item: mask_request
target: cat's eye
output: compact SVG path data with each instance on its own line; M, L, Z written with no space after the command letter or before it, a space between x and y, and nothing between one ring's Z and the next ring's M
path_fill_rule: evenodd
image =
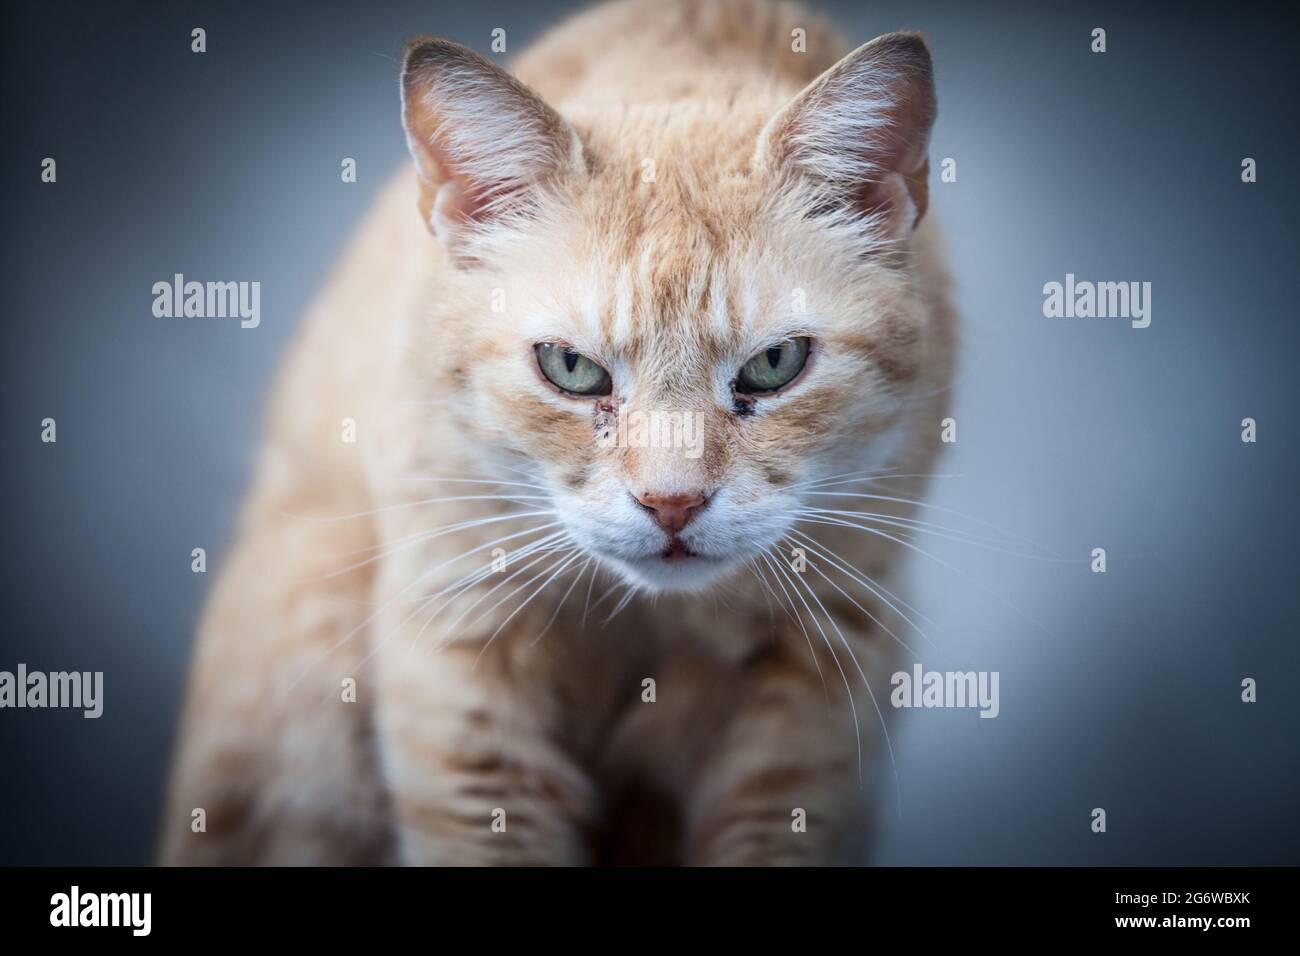
M806 336L787 339L756 354L742 367L735 383L736 391L745 394L762 394L776 391L793 381L803 369L808 359L810 341Z
M539 343L534 347L539 367L546 379L563 391L577 396L598 396L610 394L612 389L611 380L607 371L595 362L575 351L557 343Z

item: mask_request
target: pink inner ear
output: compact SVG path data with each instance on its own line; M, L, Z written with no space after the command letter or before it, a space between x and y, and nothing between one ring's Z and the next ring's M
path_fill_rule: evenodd
M875 215L883 232L892 237L904 236L918 224L928 207L928 139L936 111L929 56L923 41L915 34L889 34L855 50L806 89L770 126L774 155L839 193L838 203L832 198L828 204L849 207L864 215Z
M908 179L899 173L887 173L876 182L864 184L858 191L855 201L856 207L865 213L878 215L883 221L885 231L892 235L903 234L914 229L925 212L926 202L926 187L923 180L920 184L920 203Z
M489 216L492 204L502 200L518 191L518 186L506 185L495 188L476 186L455 175L454 169L451 176L438 187L430 213L430 222L440 233L467 222L481 221Z
M857 208L866 213L877 213L883 217L887 233L894 235L906 234L917 226L928 208L928 151L930 126L933 120L933 94L927 85L912 79L898 84L892 92L894 101L885 112L886 124L872 131L872 142L863 153L864 160L874 171L873 180L863 184L854 197Z
M525 206L536 186L559 175L580 171L578 135L555 111L509 73L469 49L449 41L426 37L409 46L403 72L403 115L409 145L421 175L420 211L428 225L441 235L450 236L467 223L480 223Z
M875 181L863 184L855 197L857 208L866 213L876 213L883 217L888 232L895 235L910 232L918 225L928 208L928 156L926 150L927 143L923 141L919 144L913 144L889 165L879 161L875 164L877 168L890 171L878 174Z

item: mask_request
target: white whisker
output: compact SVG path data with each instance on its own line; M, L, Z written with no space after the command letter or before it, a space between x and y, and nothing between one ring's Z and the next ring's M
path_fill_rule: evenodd
M820 599L807 581L800 581L821 610L836 633L845 649L848 653L868 693L879 720L890 760L895 786L899 816L902 816L901 784L894 752L885 719L869 681L854 651L833 617L826 609ZM859 751L859 779L861 783L862 758L860 729L856 727L856 709L854 709L855 727L858 731Z
M897 643L911 654L914 658L919 660L921 656L869 610L863 606L821 570L817 564L810 562L810 566L839 593L858 609L868 616L870 620L883 630ZM795 547L801 547L798 543L787 537L783 539Z
M611 621L624 609L634 596L637 590L635 585L629 584L625 593L615 607L602 623L602 626L607 624Z
M455 582L434 595L430 599L423 601L409 614L405 617L380 640L373 643L371 648L361 659L353 669L354 675L360 672L388 643L392 638L401 633L402 629L422 610L426 607L431 600L458 587L459 582ZM563 535L563 531L555 532L536 542L532 542L519 551L525 553L542 546L545 542L558 538ZM433 614L424 624L413 641L417 641L431 620L464 591L462 587L446 604L435 610ZM467 577L471 578L486 571L490 574L491 570L490 566L486 569L479 569L460 579L462 582ZM464 587L472 586L473 581ZM467 552L463 557L473 552ZM378 613L382 613L382 606Z
M508 503L517 503L522 500L550 500L548 495L466 495L423 499L383 506L373 509L342 515L298 515L288 512L280 512L281 516L299 520L317 522L331 522L352 520L409 508L454 502L473 501L500 501Z
M531 517L545 517L559 514L553 511L528 511L489 516L455 523L451 525L437 527L405 536L387 544L394 544L392 548L336 571L331 572L311 580L327 580L331 578L341 576L397 553L419 543L434 540L445 535L507 520Z
M431 567L411 581L343 636L311 665L289 683L288 689L292 690L316 665L330 656L376 619L395 601L408 591L437 571L470 555L527 534L534 534L549 527L558 526L560 521L518 532L493 540Z
M988 593L996 597L1023 619L1042 630L1043 625L1023 612L1006 598L960 569L919 547L877 528L841 519L820 518L799 518L799 522L856 528L900 544L932 560Z
M838 492L810 491L805 493L810 496L849 497L898 503L922 508L958 517L997 532L1004 537L1052 555L1051 551L1027 538L1007 531L990 522L971 516L959 511L921 500L857 492Z
M859 784L862 784L862 744L860 724L857 714L855 699L846 674L836 652L819 620L799 590L797 579L791 579L778 558L774 565L779 574L788 581L791 589L806 609L815 626L831 654L834 663L840 675L846 691L855 733Z
M785 608L784 603L782 606L789 618L798 626L804 637L825 695L828 715L832 712L829 696L829 689L809 634L803 622L801 615L797 616L797 608L793 608L793 601L774 568L773 576L789 603L790 609ZM763 551L758 555L770 568L773 560L780 560L779 556L775 558L767 551ZM795 613L791 614L791 608Z
M549 630L561 612L569 596L581 580L587 569L592 563L593 559L589 557L580 567L569 587L564 593L547 623L539 634L530 642L530 646L536 645Z
M575 547L569 552L567 557L557 559L558 568L522 602L519 606L504 619L484 644L471 667L475 668L495 639L510 621L521 612L561 573L572 563L582 557L582 553ZM554 563L548 570L555 567Z

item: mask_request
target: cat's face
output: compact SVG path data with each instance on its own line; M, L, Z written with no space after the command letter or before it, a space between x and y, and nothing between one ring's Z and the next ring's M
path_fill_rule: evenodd
M639 585L654 589L701 589L779 544L804 501L799 486L817 477L888 468L900 435L893 432L917 364L918 322L900 275L885 267L844 262L832 239L802 225L763 221L778 211L730 204L723 219L704 223L679 210L640 236L629 257L610 252L618 237L601 234L600 210L652 201L652 185L640 196L603 190L598 181L553 223L509 244L517 266L482 278L497 298L478 318L472 338L477 359L465 362L478 425L527 457L530 473L545 484L565 527L582 547Z
M835 475L888 469L908 441L903 410L922 361L923 314L905 271L882 255L881 242L909 232L925 203L898 174L863 209L835 202L829 173L812 180L792 170L802 138L810 137L809 100L824 109L825 90L812 89L762 128L761 118L741 113L625 116L614 130L579 119L579 132L548 111L527 150L551 150L547 164L582 158L531 194L524 210L502 212L525 188L512 182L485 201L464 184L446 176L424 203L433 227L464 261L466 307L452 356L478 432L523 459L532 481L543 485L563 527L584 551L644 590L701 590L779 547L800 516L809 482ZM411 119L408 93L408 125L416 142L424 135ZM422 165L452 166L445 154Z

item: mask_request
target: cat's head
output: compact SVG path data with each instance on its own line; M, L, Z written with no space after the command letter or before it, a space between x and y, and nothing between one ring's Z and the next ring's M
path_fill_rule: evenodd
M856 50L799 94L619 108L567 106L562 114L491 62L450 41L423 38L409 46L403 73L403 114L421 180L421 213L456 267L443 296L435 361L455 383L463 418L486 445L506 448L545 489L573 541L638 586L654 591L704 589L779 544L798 518L812 480L902 465L911 435L905 405L926 364L926 310L906 262L911 234L927 207L927 141L935 109L928 51L916 35L892 33Z

